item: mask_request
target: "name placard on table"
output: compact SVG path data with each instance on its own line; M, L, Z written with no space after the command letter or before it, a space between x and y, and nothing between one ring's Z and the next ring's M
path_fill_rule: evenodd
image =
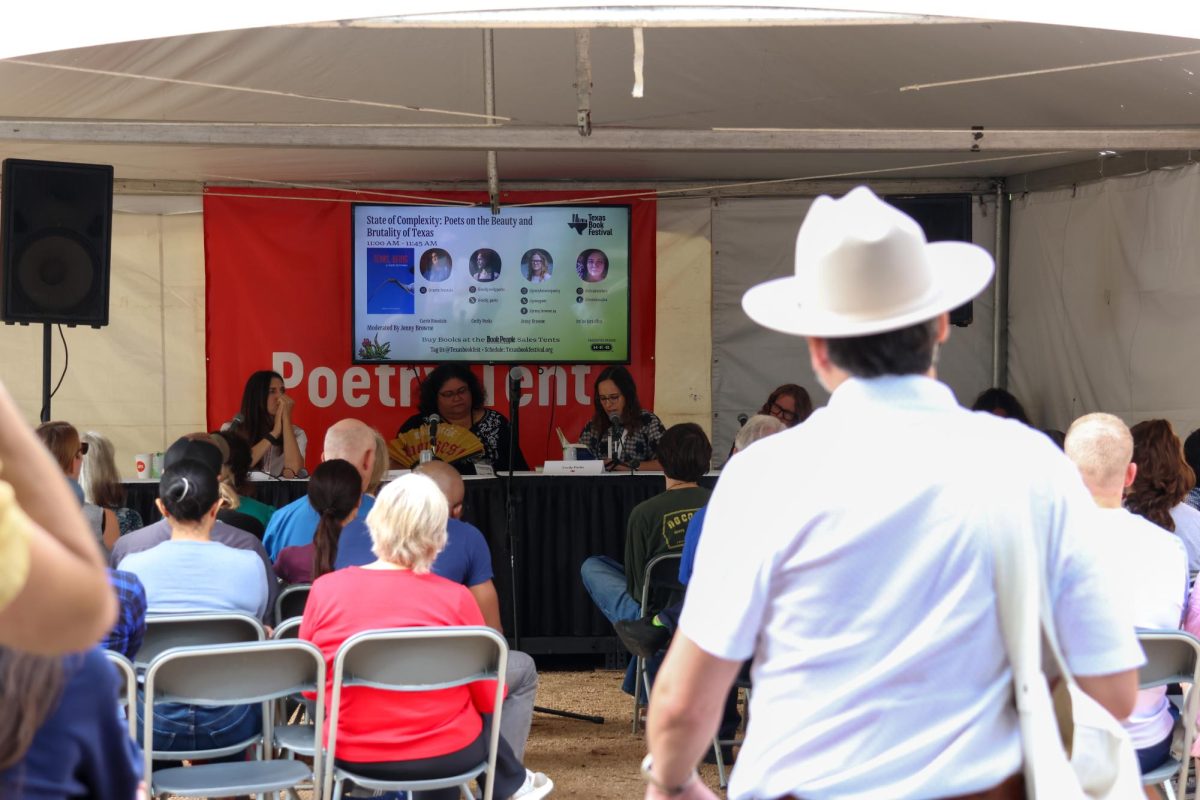
M597 460L548 460L544 462L543 474L550 475L601 475L604 471L604 462Z

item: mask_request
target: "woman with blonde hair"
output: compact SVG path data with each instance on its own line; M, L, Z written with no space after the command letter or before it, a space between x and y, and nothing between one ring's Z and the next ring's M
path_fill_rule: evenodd
M143 521L138 511L124 506L126 495L115 462L113 445L106 437L96 431L88 431L82 435L82 442L88 447L80 472L80 480L86 501L113 512L118 522L120 536L143 527Z
M328 662L327 679L332 682L334 657L344 641L360 631L404 627L485 626L480 608L467 588L431 573L431 566L446 542L449 511L445 496L431 478L411 473L385 485L366 520L376 561L361 567L352 566L326 574L313 583L304 613L299 636L319 646ZM339 718L336 761L354 772L383 780L414 780L461 772L487 759L487 717L493 711L494 689L487 681L414 695L354 686L343 690ZM493 797L532 800L548 796L554 785L544 774L527 771L501 737L496 765ZM414 800L456 800L457 789L413 793Z

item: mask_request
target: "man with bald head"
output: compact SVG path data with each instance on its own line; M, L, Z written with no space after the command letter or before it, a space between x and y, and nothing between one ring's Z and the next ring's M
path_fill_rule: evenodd
M1067 456L1076 464L1085 484L1100 510L1092 540L1104 559L1114 585L1111 595L1124 604L1131 622L1138 628L1175 629L1180 626L1188 585L1187 551L1178 536L1121 507L1124 491L1133 483L1138 467L1133 461L1133 439L1124 421L1107 413L1094 413L1078 418L1067 432L1064 447ZM1136 748L1143 772L1150 771L1167 759L1174 725L1164 687L1140 691L1134 711L1124 723Z
M326 431L321 461L342 459L351 463L361 475L363 495L359 511L354 520L346 525L342 535L351 530L367 534L364 520L374 504L374 498L364 493L370 481L375 457L375 431L361 421L349 418L338 421ZM304 496L281 508L272 515L263 539L263 544L272 560L276 559L285 547L304 545L311 542L319 521L319 515Z
M488 626L503 634L497 591L494 586L491 553L482 532L462 519L465 486L461 474L446 462L435 460L418 466L414 471L432 479L447 499L450 513L446 544L433 563L431 570L436 575L466 587L474 597ZM520 761L523 757L531 723L538 681L535 663L527 653L510 649L506 677L508 690L501 717L501 735ZM348 525L340 535L335 569L366 565L377 559L372 553L370 535L365 526L351 530Z

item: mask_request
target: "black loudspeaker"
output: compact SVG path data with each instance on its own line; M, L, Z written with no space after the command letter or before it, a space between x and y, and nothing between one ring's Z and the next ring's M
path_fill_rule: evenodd
M5 159L0 199L2 284L0 319L8 323L55 323L100 327L108 324L109 277L110 265L113 176L112 166Z
M883 198L890 204L906 213L920 224L928 242L953 241L972 242L971 195L919 195L915 196L890 196ZM973 323L973 307L972 300L950 311L950 323L956 326L965 327Z

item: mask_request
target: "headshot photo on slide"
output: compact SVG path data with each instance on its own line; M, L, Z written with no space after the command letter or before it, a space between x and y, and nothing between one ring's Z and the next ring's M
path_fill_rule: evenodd
M446 250L439 248L432 248L422 253L419 264L419 269L422 276L426 281L435 282L441 282L446 280L450 277L452 270L452 258Z
M592 248L584 251L578 256L576 268L578 275L583 281L595 283L603 281L607 276L609 263L607 255L601 250Z
M545 249L536 248L528 250L523 256L521 263L521 271L526 280L532 283L542 283L550 280L553 270L553 262L549 253Z
M478 282L489 282L494 281L499 277L501 269L501 260L499 255L495 250L488 248L482 248L477 250L471 255L469 267L470 274Z

